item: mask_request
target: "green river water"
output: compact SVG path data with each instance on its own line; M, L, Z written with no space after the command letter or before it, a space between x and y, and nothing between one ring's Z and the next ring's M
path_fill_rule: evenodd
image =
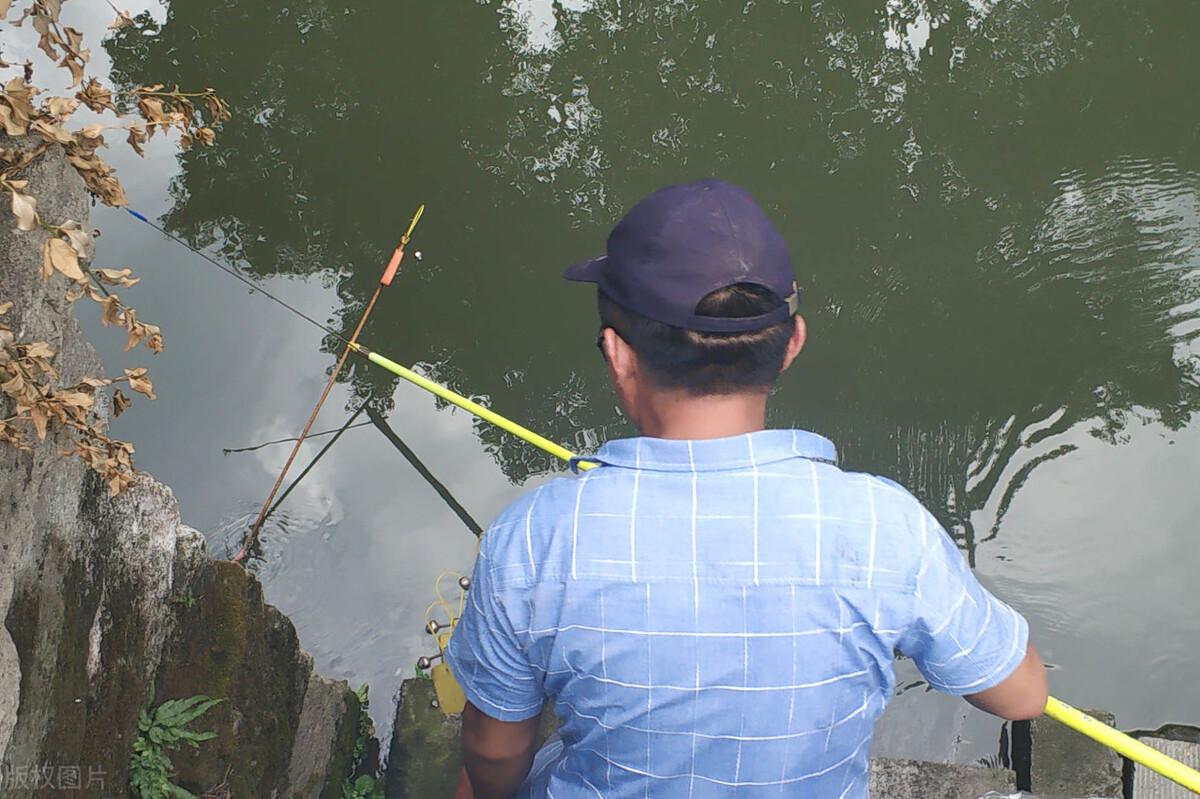
M716 175L751 188L789 240L803 290L811 343L772 399L771 423L807 427L835 440L847 467L886 474L913 489L953 533L987 584L1028 616L1058 697L1115 711L1123 728L1200 721L1200 607L1195 586L1200 557L1200 125L1198 3L1028 0L721 1L537 0L332 3L327 0L227 0L135 5L138 23L93 49L119 85L154 82L216 88L236 113L213 145L180 155L156 139L144 161L113 147L132 205L199 246L211 248L314 317L348 334L415 205L428 203L410 258L365 328L365 343L580 451L626 434L594 347L593 297L557 277L566 263L601 252L607 230L631 202L662 184ZM87 320L110 368L147 363L160 399L138 403L114 428L137 445L138 464L175 488L186 522L204 531L215 554L228 556L271 484L288 447L222 452L297 434L337 353L333 341L120 212L98 209L99 266L134 266L144 282L127 294L143 318L164 326L166 354L120 353L121 338ZM290 615L323 674L371 684L380 729L389 727L389 696L431 646L421 623L438 572L471 568L473 536L378 429L349 430L265 527L260 571L268 598ZM335 428L367 400L481 523L559 468L545 456L356 361L332 396L315 429ZM969 761L996 752L996 723L927 689L909 663L898 664L899 693L878 731L877 754ZM70 4L67 12L98 37L112 14L102 3Z

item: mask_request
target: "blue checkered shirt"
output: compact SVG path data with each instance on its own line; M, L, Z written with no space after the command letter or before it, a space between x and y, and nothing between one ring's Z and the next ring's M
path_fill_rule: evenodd
M996 685L1012 672L1026 653L1026 620L982 588L943 529L910 493L884 478L839 470L831 442L804 431L770 430L732 438L688 442L641 438L608 442L595 456L602 468L549 482L525 495L502 513L483 539L465 609L447 649L447 661L472 704L494 719L514 721L533 717L550 698L562 722L563 755L524 785L523 795L557 797L867 796L867 759L874 724L894 690L894 651L911 656L932 687L950 694L970 694Z

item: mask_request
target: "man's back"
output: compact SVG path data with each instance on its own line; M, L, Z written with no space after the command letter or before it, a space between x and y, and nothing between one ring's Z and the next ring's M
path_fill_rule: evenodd
M974 693L994 686L1022 662L1028 630L1019 616L979 587L944 532L910 495L886 480L838 470L832 443L803 431L763 431L738 437L693 442L643 438L609 442L595 458L604 465L577 478L553 481L530 493L503 513L484 538L466 613L448 650L448 660L472 703L493 719L516 721L532 716L550 696L563 723L564 756L529 787L533 796L864 796L871 731L893 690L893 651L912 655L933 686L949 693Z

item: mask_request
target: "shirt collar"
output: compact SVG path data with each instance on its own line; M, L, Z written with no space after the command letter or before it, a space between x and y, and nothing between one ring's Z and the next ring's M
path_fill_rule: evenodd
M604 444L594 456L572 459L573 468L580 460L596 462L604 465L658 471L713 471L749 468L798 457L835 464L837 459L836 447L832 442L820 435L802 430L764 430L734 437L686 441L641 437L613 440Z

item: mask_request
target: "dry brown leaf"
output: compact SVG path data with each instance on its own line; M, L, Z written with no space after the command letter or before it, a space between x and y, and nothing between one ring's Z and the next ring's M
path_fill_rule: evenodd
M101 321L104 326L117 325L121 323L121 316L122 308L119 299L116 295L110 295L98 301L102 306Z
M6 17L9 12L11 6L12 0L0 0L0 18Z
M75 56L81 61L85 63L90 59L90 50L83 47L83 33L77 29L69 26L64 26L63 31L66 36L66 45Z
M43 247L43 274L45 274L47 261L51 268L58 271L67 277L81 283L86 282L86 278L79 265L79 259L71 245L61 238L50 238Z
M126 287L131 287L140 281L140 278L132 277L132 268L118 269L93 269L92 271L103 284Z
M96 78L91 78L84 87L74 96L92 110L99 113L105 110L116 112L116 108L112 100L111 91L103 87Z
M18 136L26 134L28 129L27 123L19 118L8 104L0 101L0 124L2 124L6 133L11 136Z
M152 400L156 399L151 381L146 376L147 370L144 366L134 369L124 369L125 374L128 379L130 387L133 391L140 393Z
M113 171L111 167L93 153L87 151L84 145L98 142L98 139L81 139L68 147L68 161L78 172L83 179L88 190L100 201L111 206L123 206L127 203L123 188L118 180L112 175Z
M83 127L78 132L86 138L93 139L97 139L101 138L103 130L109 126L101 123L95 123Z
M92 407L94 403L94 399L90 394L80 391L65 391L54 394L55 400L68 406L87 409Z
M3 91L6 98L14 108L29 117L34 113L33 99L40 91L37 87L31 86L21 75L10 79L5 83Z
M80 258L86 260L91 258L94 251L94 242L89 232L83 229L79 222L72 220L68 220L58 227L59 232L64 236Z
M45 103L45 110L52 115L61 119L71 115L78 107L80 103L78 99L66 97L51 97Z
M49 244L50 238L42 246L42 258L40 271L39 273L42 280L48 280L54 271L53 264L49 254Z
M20 372L14 372L8 380L0 385L0 390L12 397L18 397L26 391L26 383Z
M145 127L137 123L129 125L129 133L127 141L131 147L139 156L144 157L145 154L143 146L148 139Z
M214 122L218 123L228 121L232 116L227 103L218 96L212 88L206 88L207 95L202 100Z
M53 141L63 145L70 144L74 141L73 136L64 128L59 125L55 124L44 119L38 119L32 123L32 128L41 135L48 141Z
M153 136L153 125L161 124L167 121L166 113L162 102L156 98L144 96L140 96L138 102L138 108L139 112L144 119L152 125L149 131L149 135Z
M11 309L13 305L13 301L6 301L1 303L0 304L0 316L4 315Z
M17 222L17 228L21 231L32 231L37 225L38 218L36 208L36 201L33 197L14 190L12 194L12 210Z
M84 72L84 66L86 59L81 60L68 54L58 63L59 66L68 68L72 76L72 81L69 88L74 88L82 83Z
M49 415L41 402L30 409L30 420L34 427L38 440L44 440L47 430L47 424L49 419Z
M32 24L34 29L39 35L38 47L52 59L57 60L59 56L56 46L62 44L62 40L53 29L51 17L35 12Z
M137 346L146 336L144 329L142 324L137 322L131 309L127 309L125 315L126 320L127 340L122 350L127 352Z
M206 127L201 127L195 131L195 138L206 146L211 146L215 140L215 132L212 128Z
M137 321L135 312L131 309L126 309L124 314L128 338L124 348L126 352L145 340L147 348L157 354L163 350L162 337L157 326Z
M52 358L56 352L45 342L33 342L23 347L25 356L32 358Z
M100 378L86 377L81 380L80 383L95 388L103 387L110 385L112 381L106 378Z
M148 334L146 342L146 347L156 354L160 354L164 348L164 344L162 335L158 326L149 324L144 325Z
M35 87L29 85L23 77L13 77L5 83L2 96L3 103L0 103L0 116L3 116L6 130L11 135L20 135L27 131L30 120L35 114L33 101L39 90Z
M130 406L132 401L118 388L114 390L113 399L114 419L118 417Z
M118 30L133 24L134 22L128 12L117 10L118 17L113 22L108 25L108 30Z

